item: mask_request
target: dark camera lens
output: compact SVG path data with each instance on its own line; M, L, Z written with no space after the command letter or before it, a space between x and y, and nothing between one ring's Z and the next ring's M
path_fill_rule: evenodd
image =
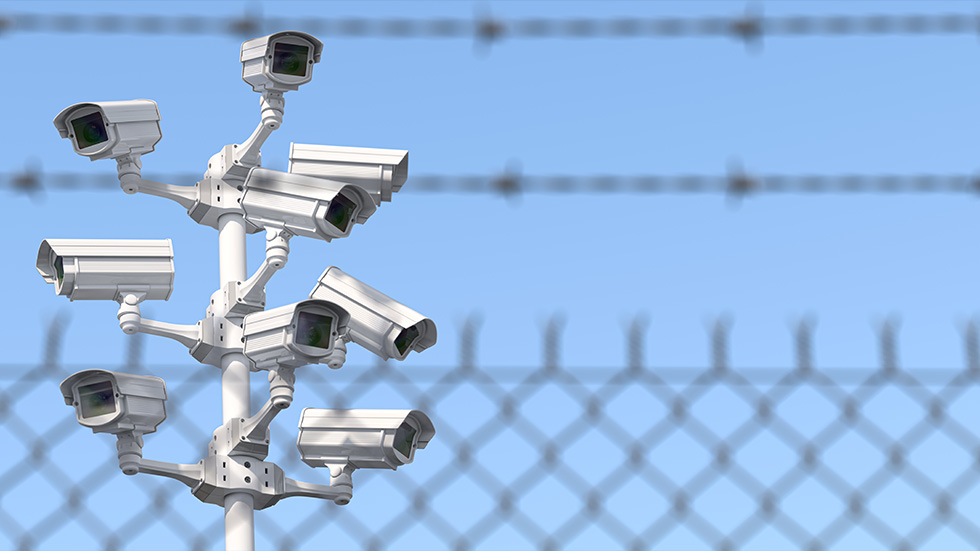
M407 458L411 458L411 452L417 431L407 423L403 422L396 431L394 437L394 448L400 453Z
M83 386L78 388L81 410L83 418L91 418L115 412L116 409L112 383L108 381L104 381Z
M54 266L56 271L59 287L63 283L64 277L64 273L63 258L59 256L55 258Z
M300 312L298 317L295 341L297 344L324 349L330 349L332 344L331 335L333 317L306 312Z
M79 149L84 149L100 143L106 142L108 138L106 127L101 113L98 112L74 119L70 122L75 133L75 139Z
M405 329L397 336L394 342L399 354L402 355L406 354L408 350L410 350L421 334L416 324L413 326Z
M272 73L294 76L305 77L307 73L307 63L309 56L309 47L305 46L282 43L276 43L274 47L272 69Z
M348 231L356 207L355 203L343 195L339 194L331 201L324 219L343 233Z

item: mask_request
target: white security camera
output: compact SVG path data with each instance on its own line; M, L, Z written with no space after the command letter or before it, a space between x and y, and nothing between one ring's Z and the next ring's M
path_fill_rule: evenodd
M332 265L321 276L317 285L310 293L310 298L325 300L336 304L349 313L348 334L352 341L385 360L392 358L403 361L412 350L420 352L436 343L436 326L431 320L344 272Z
M391 201L392 193L397 192L407 179L408 169L408 151L402 150L316 145L291 143L290 148L288 172L296 174L300 174L355 184L368 192L376 205L380 207L381 201Z
M67 108L56 116L53 122L63 138L70 138L77 154L88 157L93 161L108 158L118 158L152 152L162 136L159 122L160 117L156 102L150 100L141 99L137 100L77 103Z
M167 398L165 381L157 377L122 373L98 369L79 371L65 379L59 387L67 405L74 406L78 422L82 425L91 428L93 432L117 434L130 431L142 434L153 433L162 421L166 419L165 402Z
M436 432L431 421L423 412L415 410L357 409L326 409L306 408L302 411L297 442L302 461L313 467L330 467L332 474L348 465L354 468L385 468L394 470L399 466L413 462L415 450L425 448Z
M68 296L70 300L110 300L121 301L128 295L135 295L140 299L167 300L172 292L174 276L173 252L171 240L60 239L47 239L42 242L39 248L36 265L38 271L47 283L54 283L56 294Z
M348 313L336 305L323 300L308 300L297 303L246 315L243 323L244 353L255 365L256 369L276 369L280 366L295 367L323 362L329 364L337 338L350 319Z
M313 65L319 62L323 46L322 42L307 33L295 31L285 31L243 42L241 49L241 61L243 65L242 79L251 85L256 92L274 91L281 92L297 90L299 86L312 80Z
M367 192L357 186L340 182L260 168L253 168L245 180L241 205L247 221L257 226L269 229L284 229L292 234L322 239L329 242L334 238L346 237L355 223L363 223L378 209Z

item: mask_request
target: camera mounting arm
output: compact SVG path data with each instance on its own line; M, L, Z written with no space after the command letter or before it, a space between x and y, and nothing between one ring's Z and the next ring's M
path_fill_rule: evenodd
M288 260L289 248L289 239L293 236L290 232L280 229L266 229L266 257L259 269L245 282L236 284L233 291L232 310L239 304L243 304L242 309L250 311L256 309L260 310L264 308L265 298L265 287L275 273L284 267Z
M141 176L141 159L139 155L127 155L116 159L117 163L117 172L121 187L128 195L140 192L173 200L188 210L198 201L198 191L196 187L172 185L144 179Z
M181 325L142 319L139 304L143 298L142 293L130 293L124 295L120 301L120 306L117 316L120 326L124 333L131 335L138 332L170 338L179 342L190 349L196 346L201 341L201 330L200 323L193 325Z
M203 462L198 464L177 464L166 462L142 459L139 463L139 468L138 472L146 474L168 477L179 481L192 489L201 484L205 479L203 466Z
M278 475L282 477L282 486L275 488L267 496L262 492L248 492L260 494L255 496L265 502L263 506L269 506L283 498L292 497L311 497L330 500L339 505L347 505L352 497L352 483L351 476L352 468L345 468L339 477L332 477L330 486L298 481L282 475L282 471L278 470ZM139 463L139 473L162 476L174 479L189 487L198 498L206 502L213 502L207 498L219 488L214 480L209 484L205 460L194 465L163 462L143 459ZM220 488L225 491L220 494L227 493L230 488Z
M245 142L235 149L234 156L235 163L249 167L260 166L260 149L272 132L281 126L284 112L284 101L283 92L270 90L264 90L260 98L261 116L260 123L252 134Z
M351 474L354 468L346 465L338 476L332 476L330 486L304 482L284 477L284 492L281 498L296 497L311 497L330 500L339 505L347 505L352 497L352 483Z

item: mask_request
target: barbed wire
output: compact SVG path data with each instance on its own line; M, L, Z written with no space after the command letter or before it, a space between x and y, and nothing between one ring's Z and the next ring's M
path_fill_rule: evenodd
M474 38L482 42L492 42L505 38L525 39L652 38L697 38L730 37L746 42L753 42L765 36L812 36L962 34L980 33L980 16L967 14L925 14L846 16L799 16L765 17L750 13L733 17L659 18L627 17L601 19L583 18L530 18L506 19L480 14L472 19L452 18L415 19L403 18L383 18L265 17L253 11L236 18L220 17L144 15L112 15L18 13L0 14L0 33L115 33L148 34L223 35L240 37L287 28L302 30L324 37L406 39L410 38L445 39Z
M716 193L740 196L764 193L980 193L980 177L974 175L938 174L899 175L893 174L869 175L749 175L741 172L723 175L521 175L510 172L494 175L422 175L410 177L404 189L409 192L440 193L489 193L512 196L528 193L650 193L685 194ZM33 195L47 189L110 191L119 188L117 176L111 173L42 172L34 168L19 172L0 173L0 189ZM198 174L186 173L155 174L145 173L144 178L158 181L189 184L200 179Z

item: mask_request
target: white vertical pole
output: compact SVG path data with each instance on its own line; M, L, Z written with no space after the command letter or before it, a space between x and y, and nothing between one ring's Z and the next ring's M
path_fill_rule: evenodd
M226 551L254 551L254 523L253 500L251 495L244 493L233 493L227 495L224 500L225 516Z
M219 219L219 267L221 288L228 282L242 282L246 280L246 259L245 222L241 214L224 214ZM225 423L234 418L250 418L250 398L249 369L247 360L242 353L235 352L224 355L221 359L222 383L222 416ZM224 499L225 515L226 551L254 551L254 513L252 496L246 493L230 493Z
M219 264L220 282L222 286L228 281L245 281L246 273L245 223L242 214L231 213L222 215L219 219Z

